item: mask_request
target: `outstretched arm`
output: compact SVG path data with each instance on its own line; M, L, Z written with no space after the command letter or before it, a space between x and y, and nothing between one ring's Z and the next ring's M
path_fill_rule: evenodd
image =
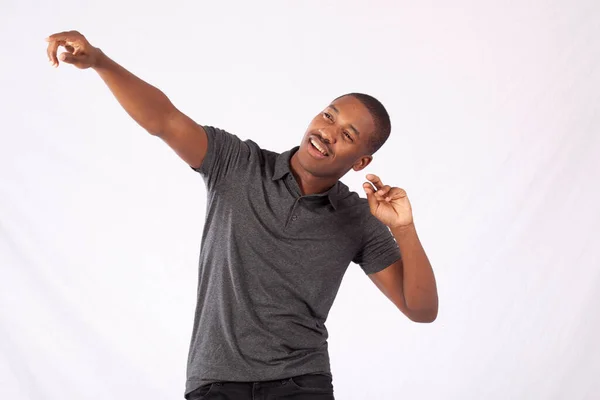
M51 64L57 68L59 61L70 64L80 69L91 68L96 71L106 84L125 111L143 128L152 135L159 137L164 141L186 162L193 167L199 167L204 159L207 149L207 136L203 128L178 110L162 91L139 78L111 59L98 48L92 46L82 34L76 31L69 31L51 35L46 39L48 43L47 54ZM64 47L66 51L57 56L57 51L60 46Z

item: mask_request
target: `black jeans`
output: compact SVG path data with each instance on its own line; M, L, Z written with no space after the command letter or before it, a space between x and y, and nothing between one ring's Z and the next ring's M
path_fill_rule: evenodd
M189 400L301 400L335 400L332 379L330 376L322 374L307 374L274 381L246 382L218 382L201 386L184 397Z

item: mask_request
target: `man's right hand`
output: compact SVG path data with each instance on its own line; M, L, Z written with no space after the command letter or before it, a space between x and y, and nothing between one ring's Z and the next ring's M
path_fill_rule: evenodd
M45 40L48 42L47 53L50 62L54 67L58 67L59 63L59 59L64 62L75 66L80 69L90 68L95 66L101 53L99 49L91 45L83 35L76 31L69 31L51 35ZM59 46L63 46L67 51L62 53L57 58L57 51Z

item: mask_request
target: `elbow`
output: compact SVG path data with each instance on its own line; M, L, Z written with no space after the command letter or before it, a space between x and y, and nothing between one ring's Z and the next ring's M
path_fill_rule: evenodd
M158 137L161 138L161 131L157 129L147 128L146 127L146 132L152 136Z
M423 324L429 324L436 320L437 318L437 312L433 313L431 313L413 316L409 316L410 320L414 322L417 322Z
M165 134L166 128L165 130L166 123L162 121L154 121L150 123L149 123L144 126L143 126L147 133L151 135L159 138L163 138Z
M437 318L438 314L438 307L436 306L435 308L427 309L415 310L411 310L406 314L411 321L418 323L430 323L434 322Z

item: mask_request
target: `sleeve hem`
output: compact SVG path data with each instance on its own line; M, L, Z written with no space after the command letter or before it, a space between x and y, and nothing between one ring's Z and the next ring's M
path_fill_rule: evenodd
M212 148L214 139L212 136L213 134L212 127L201 125L205 132L207 137L207 150L202 162L200 166L196 168L190 165L191 169L199 173L204 174L206 173L204 168L212 162L212 158L214 152Z
M368 275L379 272L385 269L394 263L402 258L401 254L394 252L381 260L377 260L377 262L366 266L361 266L364 272Z

